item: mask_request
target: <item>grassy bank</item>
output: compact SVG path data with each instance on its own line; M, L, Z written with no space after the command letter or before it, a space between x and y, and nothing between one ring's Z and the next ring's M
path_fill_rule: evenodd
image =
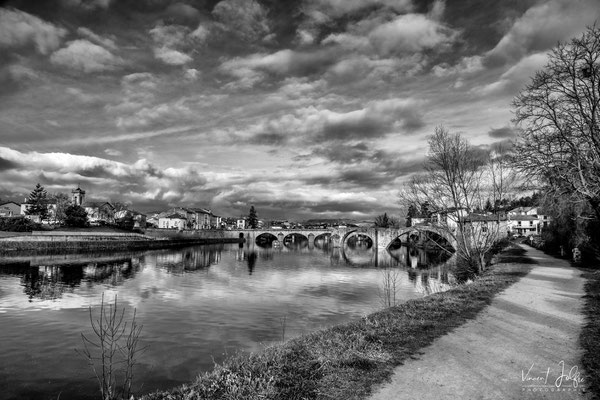
M216 365L214 370L201 376L193 383L179 387L171 391L146 395L144 399L362 399L368 396L377 384L384 382L391 374L394 368L439 337L473 318L490 303L496 294L516 281L530 270L529 261L523 257L524 250L512 247L500 254L496 264L475 281L446 292L411 301L370 315L352 323L337 326L293 339L281 345L270 347L258 354L233 356L220 365Z
M585 324L580 337L580 342L583 349L582 365L586 373L586 382L587 390L592 394L592 398L596 399L600 399L600 270L586 270L582 276L587 279L585 287L585 299L584 308Z

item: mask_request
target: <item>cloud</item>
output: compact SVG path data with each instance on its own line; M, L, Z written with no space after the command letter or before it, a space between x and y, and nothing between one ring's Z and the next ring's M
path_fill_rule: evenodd
M210 29L203 25L204 24L199 24L197 28L189 34L189 37L201 43L204 43L208 38L210 34Z
M113 1L111 0L61 0L62 4L66 6L71 7L81 8L88 11L91 11L99 9L107 9Z
M328 66L335 62L335 52L323 49L309 52L295 51L288 49L284 49L271 54L258 53L243 57L238 57L224 61L219 67L220 71L237 78L238 82L234 82L231 86L236 87L249 88L262 81L266 78L268 74L283 76L289 75L300 76L310 75L322 70Z
M519 90L536 72L544 67L548 61L548 57L546 53L537 53L528 56L522 59L516 64L511 67L499 77L497 81L488 84L481 87L476 87L470 91L483 95L495 95L501 93L513 93Z
M183 65L188 63L193 60L189 55L177 50L166 47L154 48L154 54L157 59L161 60L167 64L172 65Z
M443 47L452 43L457 38L457 32L446 26L422 14L406 14L399 16L392 21L381 25L375 28L368 36L371 43L378 51L382 55L396 54L401 54L405 52L415 52Z
M417 107L420 102L410 99L390 99L371 102L368 106L362 109L343 113L332 112L328 110L320 111L319 116L321 130L314 138L319 141L334 141L382 137L396 130L402 130L406 132L411 132L424 125Z
M492 138L498 138L502 139L507 138L513 138L515 137L517 133L515 129L511 127L507 126L504 127L495 129L492 129L488 132L488 136Z
M192 6L181 2L177 2L169 5L165 11L165 14L171 19L178 22L185 23L192 23L197 21L200 16L200 11Z
M158 201L169 201L175 199L181 199L188 196L190 192L196 192L202 189L207 182L207 178L200 173L194 166L179 168L159 168L143 158L132 164L128 164L101 158L65 153L22 152L5 147L0 147L0 159L4 165L19 168L23 176L41 178L42 184L67 187L77 183L92 189L87 192L95 192L94 197L109 199L116 197L121 198L126 193L126 200L137 201L143 196ZM116 154L120 151L109 150L112 154Z
M269 20L268 22L267 11L261 4L254 0L223 0L214 7L212 14L225 30L239 39L249 42L253 42L262 39L270 33Z
M518 60L532 52L539 52L546 51L555 46L557 42L567 40L576 35L584 29L586 25L591 25L600 17L597 0L581 0L574 3L572 0L549 0L535 5L526 11L521 17L517 19L509 30L493 49L487 53L486 62L493 64L502 64Z
M193 31L188 27L180 25L166 25L161 22L149 31L149 32L155 44L154 49L154 54L156 58L170 65L185 65L194 59L188 54L193 49L194 45L205 42L210 32L203 26L199 25L197 29Z
M11 77L16 81L31 80L37 79L40 77L39 73L31 68L24 65L17 64L13 64L8 67L8 72Z
M192 68L188 69L187 69L184 74L184 78L189 81L193 81L197 80L201 76L201 72L199 70Z
M244 130L235 133L252 142L256 137L260 142L269 137L273 146L293 140L312 144L334 142L338 145L343 142L366 139L377 139L382 138L393 132L400 132L409 133L422 126L423 122L418 109L422 106L422 102L412 99L389 99L370 102L365 108L344 112L321 109L311 106L298 109L292 114L287 114L275 119L266 119L249 126Z
M314 0L308 2L307 10L318 10L336 18L368 8L379 7L385 7L396 12L404 12L411 11L413 7L411 0Z
M179 122L185 118L189 118L194 115L194 112L188 105L184 97L173 102L162 103L154 105L142 107L133 112L127 113L117 118L117 127L127 129L145 127L158 124L167 126L170 122Z
M104 150L104 153L110 156L118 157L123 155L123 152L119 150L107 148L107 149Z
M459 74L457 75L470 74L484 70L483 61L482 63L483 57L478 55L473 56L466 56L461 59L456 65L452 66L446 63L444 63L437 65L432 68L433 75L440 77L444 77Z
M77 29L77 33L86 39L105 48L109 49L114 51L118 49L115 43L114 39L103 37L95 33L91 30L82 26Z
M22 11L6 8L0 8L0 47L9 48L17 48L33 44L39 53L46 55L60 46L61 40L67 33L67 30L45 21L37 17Z
M19 164L18 164L13 161L0 157L0 172L3 171L10 170L8 169L13 169L17 168Z
M113 55L112 53L104 48L84 39L79 39L67 43L67 46L58 50L51 55L50 60L53 64L82 71L86 73L100 72L114 70L120 67L123 63L122 59Z
M149 30L151 36L155 43L162 47L175 47L180 45L186 41L186 37L190 32L190 28L180 25L166 25L161 22L153 28Z

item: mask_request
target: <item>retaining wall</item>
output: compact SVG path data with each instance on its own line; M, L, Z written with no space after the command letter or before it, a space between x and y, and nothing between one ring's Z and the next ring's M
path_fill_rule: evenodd
M30 251L53 252L76 251L113 250L139 250L202 244L239 242L239 240L223 233L225 231L186 231L182 232L167 230L157 229L148 231L146 235L133 233L93 232L78 232L54 231L34 232L28 236L17 236L0 238L0 253L6 253L16 251Z

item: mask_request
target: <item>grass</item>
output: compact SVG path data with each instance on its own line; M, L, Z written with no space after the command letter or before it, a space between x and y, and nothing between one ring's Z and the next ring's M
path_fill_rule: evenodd
M585 323L580 336L580 342L583 349L582 365L586 373L586 384L587 390L594 399L600 399L600 270L585 270L583 276L587 281L585 285L585 301L583 310L585 319Z
M511 247L499 255L497 263L474 281L457 287L449 291L410 301L367 316L359 320L292 339L285 343L268 348L257 354L239 354L231 357L212 371L202 375L193 383L181 386L170 391L144 395L143 400L200 399L226 399L230 400L277 399L363 399L370 395L373 389L391 376L393 369L404 361L419 354L420 350L475 316L489 304L495 295L518 280L529 272L531 262L523 256L524 250L516 247Z

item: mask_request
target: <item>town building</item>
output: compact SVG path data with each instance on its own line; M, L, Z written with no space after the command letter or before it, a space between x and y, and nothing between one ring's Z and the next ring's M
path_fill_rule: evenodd
M15 202L11 201L7 202L5 202L1 204L0 205L0 217L10 217L17 216L21 214L21 205Z
M88 220L92 225L99 224L113 224L115 221L114 213L115 215L115 210L114 206L110 203L105 201L86 201L80 206L84 208L88 216Z
M539 235L548 225L553 219L548 215L539 207L519 207L508 211L507 215L509 220L509 229L511 233L520 236Z
M169 214L168 215L160 216L158 222L159 220L158 227L161 229L175 229L182 230L186 229L188 221L185 217L177 213Z

